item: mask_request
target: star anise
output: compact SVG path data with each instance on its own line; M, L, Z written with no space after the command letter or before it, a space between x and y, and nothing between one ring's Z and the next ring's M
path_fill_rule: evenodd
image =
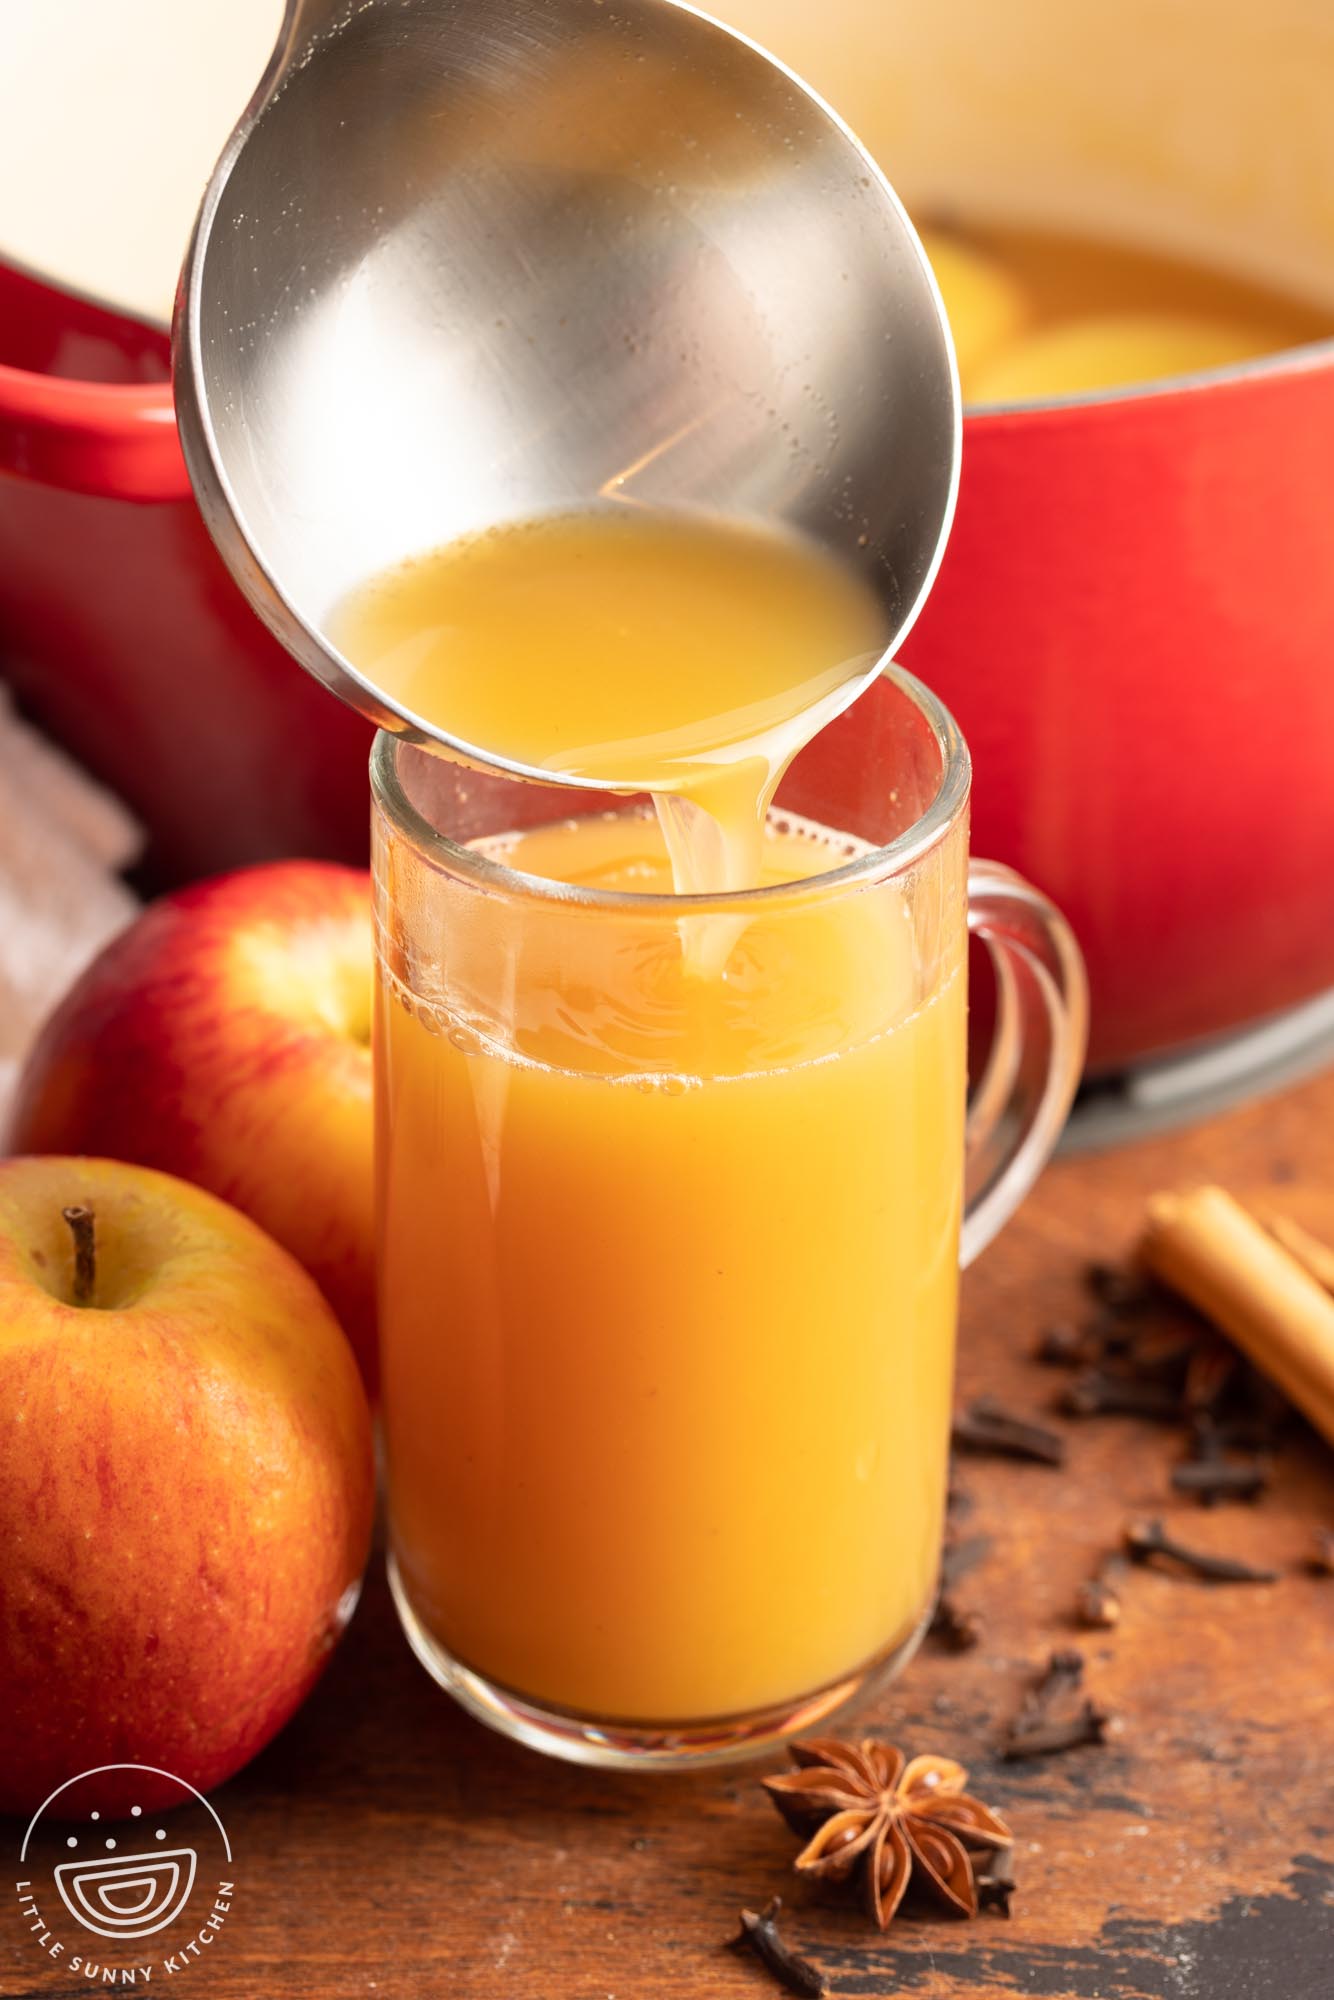
M790 1745L796 1771L762 1781L774 1804L794 1831L812 1836L794 1864L804 1875L839 1883L858 1873L869 1914L882 1931L891 1923L912 1878L955 1915L975 1916L979 1898L969 1850L994 1851L1010 1846L1013 1837L1004 1820L964 1792L967 1770L951 1759L924 1754L907 1763L901 1751L869 1739L855 1745L828 1737Z

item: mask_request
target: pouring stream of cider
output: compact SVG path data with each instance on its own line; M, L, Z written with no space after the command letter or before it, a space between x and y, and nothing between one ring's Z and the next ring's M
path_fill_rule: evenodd
M620 793L652 793L678 893L710 894L753 887L760 881L766 817L776 786L792 757L845 703L886 644L885 615L868 587L813 544L790 533L668 510L610 507L513 523L467 537L382 575L350 594L335 616L332 633L347 659L400 705L479 751ZM707 944L696 938L695 969L720 970L729 940L714 920Z

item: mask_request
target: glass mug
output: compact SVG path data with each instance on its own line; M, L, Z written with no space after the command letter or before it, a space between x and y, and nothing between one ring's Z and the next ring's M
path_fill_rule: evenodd
M786 881L709 899L570 886L539 873L573 814L616 856L649 837L641 803L487 776L383 734L373 750L379 1303L393 1595L411 1644L430 1672L475 1715L530 1745L583 1762L644 1767L746 1753L813 1726L903 1663L930 1619L943 1532L958 1272L1012 1213L1056 1143L1083 1064L1087 998L1080 955L1060 914L1009 870L967 862L968 754L948 713L911 676L894 667L792 763L776 798ZM989 945L998 978L993 1050L966 1117L966 946L971 931Z

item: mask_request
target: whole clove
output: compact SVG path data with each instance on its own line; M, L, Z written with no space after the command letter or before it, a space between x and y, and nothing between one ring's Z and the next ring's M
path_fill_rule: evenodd
M1086 1698L1070 1715L1034 1723L1021 1730L1013 1724L1002 1746L1002 1754L1009 1761L1064 1752L1083 1745L1105 1743L1114 1722L1112 1714Z
M1125 1530L1125 1546L1132 1560L1144 1564L1162 1560L1180 1567L1199 1579L1212 1582L1267 1583L1277 1581L1277 1571L1256 1567L1231 1557L1218 1556L1182 1545L1167 1534L1159 1520L1147 1520L1133 1523Z
M1080 1327L1068 1322L1059 1322L1041 1331L1035 1351L1035 1360L1044 1365L1054 1367L1079 1367L1087 1365L1098 1358L1102 1350L1100 1344L1087 1327Z
M1119 1623L1121 1615L1121 1602L1119 1594L1105 1575L1101 1574L1082 1583L1079 1588L1076 1606L1079 1622L1088 1627L1098 1629L1112 1629Z
M1191 1460L1195 1462L1216 1464L1223 1459L1225 1450L1224 1436L1214 1415L1208 1412L1197 1412L1192 1417L1188 1447Z
M1052 1653L1045 1671L1010 1724L1001 1743L1001 1754L1008 1760L1059 1753L1083 1744L1104 1742L1115 1723L1112 1714L1087 1697L1072 1706L1072 1701L1083 1685L1084 1657L1076 1648L1063 1648Z
M1064 1438L1048 1427L1009 1412L989 1396L974 1400L965 1413L955 1417L952 1429L952 1441L957 1450L1011 1457L1055 1467L1065 1464L1066 1449Z
M1256 1500L1270 1484L1269 1468L1263 1461L1229 1462L1216 1459L1192 1459L1177 1465L1172 1469L1171 1480L1175 1491L1197 1497L1202 1505L1209 1506L1222 1499Z
M797 1954L782 1938L777 1927L782 1898L774 1897L762 1914L745 1908L739 1913L740 1928L736 1937L728 1941L728 1948L739 1955L749 1953L756 1957L784 1991L808 2000L819 2000L830 1991L823 1973L809 1961Z
M929 1630L930 1636L952 1651L961 1652L970 1649L979 1642L983 1630L978 1614L960 1608L953 1595L953 1587L983 1560L991 1546L991 1537L979 1534L961 1539L947 1538L941 1561L940 1594Z
M1020 1717L1044 1712L1064 1698L1079 1691L1083 1682L1085 1659L1083 1653L1075 1646L1054 1649L1041 1676L1026 1698Z
M960 1608L948 1592L939 1596L929 1629L930 1636L952 1652L962 1652L973 1649L980 1641L982 1634L982 1623L978 1613Z
M1166 1383L1128 1374L1114 1374L1096 1368L1087 1371L1066 1389L1057 1405L1065 1415L1084 1417L1099 1415L1124 1415L1171 1423L1179 1422L1182 1414L1181 1397L1177 1390Z

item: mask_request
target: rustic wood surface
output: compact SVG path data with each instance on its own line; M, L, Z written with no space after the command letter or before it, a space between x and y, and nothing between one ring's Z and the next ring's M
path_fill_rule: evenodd
M789 1871L795 1845L745 1768L689 1778L613 1779L553 1764L502 1742L461 1715L416 1666L398 1633L378 1565L346 1642L312 1701L272 1748L215 1797L234 1845L238 1894L226 1934L190 1989L219 2000L374 1994L409 2000L756 2000L776 1991L758 1967L722 1951L739 1909L784 1894L791 1940L826 1969L836 1995L954 2000L1011 1993L1085 2000L1317 2000L1334 1992L1334 1584L1302 1572L1314 1526L1334 1523L1334 1454L1303 1430L1282 1451L1273 1488L1256 1506L1173 1504L1168 1473L1182 1446L1179 1433L1110 1417L1072 1424L1065 1470L970 1459L958 1471L973 1504L966 1530L991 1536L991 1553L957 1593L985 1624L981 1645L963 1656L927 1648L860 1723L910 1748L954 1753L972 1768L972 1790L1007 1813L1017 1833L1018 1887L1011 1920L904 1919L883 1939L830 1893L808 1892ZM1207 1176L1243 1195L1275 1195L1307 1226L1334 1236L1334 1075L1186 1134L1059 1164L965 1283L959 1397L990 1391L1015 1408L1044 1413L1062 1381L1030 1358L1037 1329L1084 1308L1083 1261L1128 1247L1148 1191ZM1281 1569L1275 1585L1213 1587L1148 1571L1130 1573L1116 1632L1077 1635L1070 1614L1077 1589L1135 1512L1159 1512L1196 1542ZM1041 1762L1003 1764L999 1735L1051 1647L1075 1639L1086 1647L1091 1690L1123 1718L1118 1740ZM88 1982L46 1967L11 1922L0 1925L0 1991L17 1996L86 1993Z

